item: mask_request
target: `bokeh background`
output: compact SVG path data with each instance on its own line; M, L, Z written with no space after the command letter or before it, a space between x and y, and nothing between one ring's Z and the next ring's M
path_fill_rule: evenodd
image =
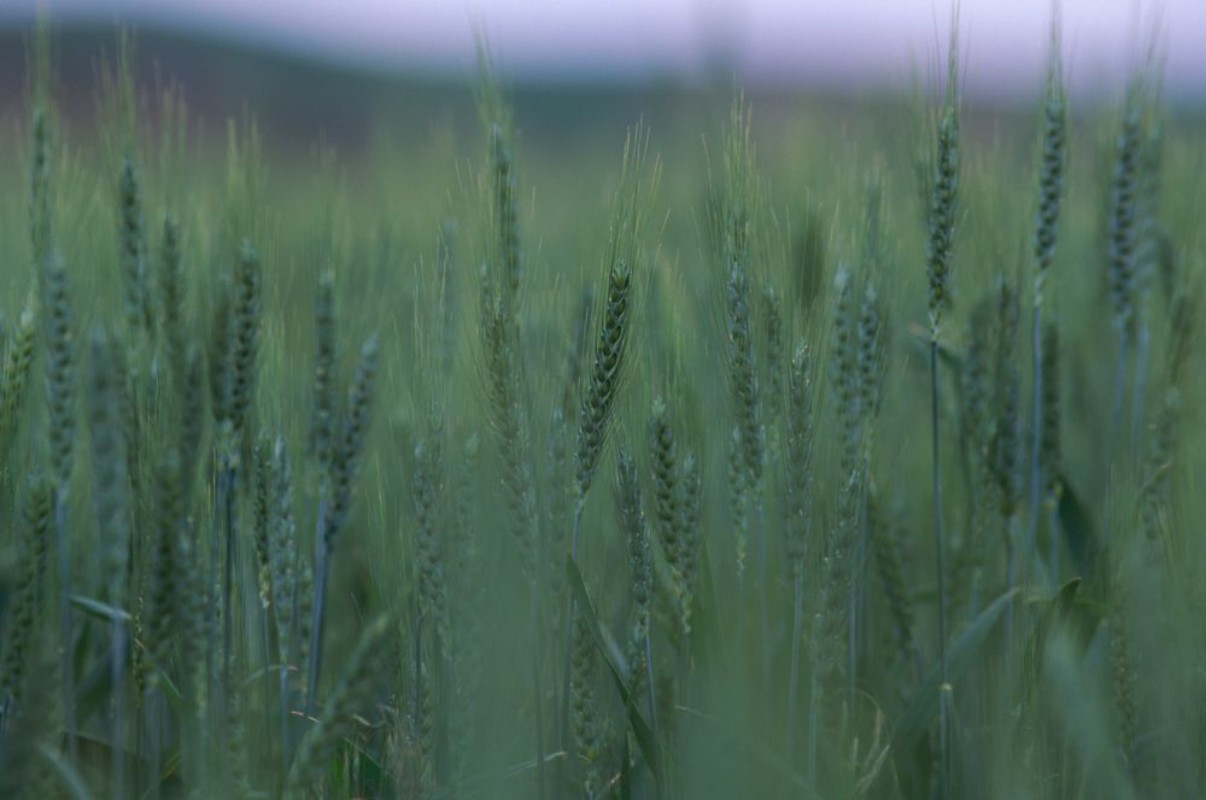
M0 110L7 118L20 113L24 70L21 38L41 6L49 12L57 30L61 84L66 93L89 85L99 52L112 48L115 25L138 30L142 68L182 80L194 108L219 120L247 102L263 116L268 129L309 141L319 134L345 146L365 143L371 129L402 105L412 109L451 100L453 119L471 106L444 90L473 82L476 40L483 34L523 108L527 92L539 92L556 136L573 135L575 121L595 113L665 113L668 97L712 91L729 98L735 84L763 97L804 96L841 102L908 93L913 85L936 86L951 19L948 4L925 0L465 0L5 0L0 5ZM1206 103L1206 4L1196 0L1062 0L1063 48L1074 109L1114 103L1133 68L1149 57L1153 40L1164 69L1167 99L1188 109ZM1041 89L1053 0L968 0L960 7L964 86L979 106L1031 108ZM631 105L614 109L621 94Z
M945 41L950 18L946 3L918 0L610 0L214 0L45 0L41 4L63 25L122 22L146 28L198 36L356 68L417 71L457 78L472 66L475 28L486 32L496 53L515 76L542 82L648 83L652 81L696 83L720 72L738 74L746 82L824 88L899 86L911 67ZM1201 100L1206 72L1206 5L1196 0L1062 0L1070 82L1081 91L1101 92L1116 89L1154 29L1160 31L1172 94ZM1040 77L1053 0L968 0L960 9L968 46L968 87L983 93L1011 98L1031 90ZM40 0L5 0L0 22L23 23L35 12Z
M982 640L996 619L971 616L978 603L1013 583L1005 549L1022 531L1018 502L995 501L1023 485L1018 396L1029 421L1029 284L1051 0L963 0L959 19L960 177L956 256L944 339L952 388L991 376L991 419L955 432L957 405L945 396L946 513L968 600L945 638L931 547L928 332L927 209L952 18L948 0L497 0L0 0L0 187L0 313L18 321L35 280L30 243L32 119L27 65L38 8L49 14L53 242L69 267L81 333L122 319L130 176L141 175L141 204L157 265L165 212L182 222L185 329L212 364L225 364L229 275L244 237L263 256L262 351L256 366L256 424L301 455L312 408L315 285L331 269L345 379L358 343L379 336L378 400L353 505L326 594L328 675L348 660L369 613L410 605L421 567L414 478L422 442L446 439L449 502L482 549L452 548L450 596L465 604L463 637L490 668L454 686L476 732L455 742L466 797L533 797L534 743L556 697L529 682L560 685L560 625L532 620L519 550L499 527L509 516L485 379L480 266L494 264L515 219L523 266L519 347L545 546L551 586L562 580L570 509L568 454L590 340L584 309L598 308L625 136L639 118L648 125L649 159L632 180L653 183L634 299L631 369L614 418L614 439L584 517L583 578L610 629L625 630L629 593L609 492L618 447L638 454L647 497L652 496L646 438L655 397L665 398L681 442L699 453L701 512L718 603L700 615L700 653L716 661L696 674L664 623L653 662L684 664L686 679L657 694L680 742L686 797L776 797L803 758L783 695L799 621L822 602L819 558L807 598L783 579L784 481L777 456L768 458L766 530L757 579L738 578L731 448L729 261L712 222L751 214L755 341L783 401L783 358L801 335L817 357L817 535L842 514L845 402L826 385L835 275L849 265L868 309L884 298L883 403L866 468L884 510L885 587L872 596L871 651L850 725L856 742L877 741L883 726L923 733L942 696L923 677L969 619ZM973 676L958 687L970 791L947 796L1109 798L1205 795L1203 684L1206 545L1191 523L1205 515L1199 477L1206 469L1202 371L1167 366L1195 349L1194 304L1203 283L1202 179L1206 154L1206 0L1063 0L1061 49L1071 98L1066 203L1044 320L1058 320L1062 463L1042 535L1055 544L1052 587L1030 586L1034 607L1083 616L1088 630L1131 625L1138 671L1122 668L1102 636L1082 655L1056 629L1042 680L1024 694L995 675L997 647L1030 659L1029 634L976 651ZM364 754L397 773L398 796L421 745L406 726L423 716L423 624L404 621L395 656L416 670L389 673L398 712L356 728ZM1131 609L1102 602L1113 586L1093 583L1097 531L1124 530L1136 498L1156 497L1148 539L1168 532L1168 573L1136 557ZM1115 310L1118 229L1142 229L1143 293L1135 318ZM183 768L185 788L225 782L231 727L214 712L190 757L223 769ZM248 726L250 785L263 790L292 742ZM904 797L924 797L938 753L927 745L892 752ZM311 552L323 465L296 469L301 550ZM486 40L508 111L479 112L478 43ZM1132 319L1152 363L1127 384L1127 341L1116 319ZM1135 470L1116 485L1113 433L1129 417ZM49 417L32 401L24 453L39 464ZM167 416L146 410L147 453L170 454ZM112 595L89 557L72 584L83 598ZM837 766L831 796L851 796L867 765ZM1131 784L1115 751L1142 744L1146 760ZM134 31L130 76L115 81L119 35ZM248 720L290 705L270 690L248 702ZM221 522L196 492L196 529L218 538ZM618 695L608 699L613 751L626 741ZM72 514L92 519L82 458ZM808 658L845 649L837 637L808 639ZM1162 76L1131 96L1132 115L1121 113L1129 79ZM976 337L1022 312L1022 333ZM335 796L370 796L350 769ZM248 582L246 631L265 631ZM16 492L21 473L0 470L0 499ZM739 146L748 108L757 158ZM107 634L85 641L77 651L98 660ZM1139 704L1141 725L1104 722ZM506 130L506 148L487 145L490 122ZM94 733L111 721L99 710L83 717ZM100 787L106 766L79 762ZM549 609L563 608L563 592L549 590ZM975 538L990 510L991 537ZM1124 160L1140 178L1117 179ZM264 675L254 654L246 675Z

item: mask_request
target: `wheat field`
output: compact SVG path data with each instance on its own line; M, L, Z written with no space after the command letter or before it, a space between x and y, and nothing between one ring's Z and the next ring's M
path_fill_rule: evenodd
M879 110L891 128L781 109L762 120L757 98L731 93L699 122L666 131L638 118L555 148L532 131L483 47L469 132L435 123L422 143L380 141L348 160L321 142L300 156L261 131L253 109L215 127L195 124L186 86L145 80L134 38L124 34L97 72L95 114L86 126L61 111L50 34L31 36L21 123L0 134L0 353L0 797L659 798L1194 798L1206 791L1206 541L1195 526L1204 517L1199 308L1205 264L1202 121L1162 96L1157 63L1142 63L1112 106L1070 105L1057 57L1031 107L1003 122L960 92L960 47L952 40L928 91Z

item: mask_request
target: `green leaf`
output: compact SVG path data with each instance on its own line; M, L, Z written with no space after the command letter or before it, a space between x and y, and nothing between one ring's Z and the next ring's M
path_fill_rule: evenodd
M715 736L734 752L739 752L756 760L770 772L775 773L784 787L791 787L792 797L805 798L820 798L821 796L805 777L796 771L796 766L751 737L737 734L734 728L726 721L717 719L706 714L694 713L692 717L693 722L704 726ZM821 743L822 749L826 748L826 743Z
M1026 690L1028 694L1037 683L1048 641L1053 634L1061 628L1072 612L1076 598L1082 579L1078 577L1067 581L1053 596L1034 601L1042 606L1028 639L1026 654Z
M891 747L893 752L900 753L913 752L913 748L929 729L938 714L941 683L940 666L936 664L930 671L896 724ZM947 649L948 682L953 683L965 672L977 651L985 641L997 621L1020 590L1014 588L1001 595L964 628Z
M110 623L118 621L128 625L131 621L131 617L128 612L97 600L77 595L72 595L69 600L73 606L94 617Z
M583 614L598 650L607 665L627 712L628 720L645 761L653 774L656 784L661 785L660 761L656 738L653 730L642 714L637 701L630 692L630 671L620 648L611 635L599 622L578 566L570 557L567 561L567 575L570 587L579 606L579 613Z
M91 800L92 796L89 791L86 784L73 765L55 750L44 744L39 744L37 750L51 766L53 770L58 776L68 796L74 800Z
M1057 511L1061 529L1077 569L1083 577L1091 574L1098 551L1098 540L1090 514L1066 478L1061 475L1059 479L1060 491Z

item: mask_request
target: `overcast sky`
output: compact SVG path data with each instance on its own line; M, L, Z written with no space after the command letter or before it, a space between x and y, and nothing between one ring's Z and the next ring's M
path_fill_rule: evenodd
M472 67L475 26L486 32L496 57L510 74L551 79L583 77L698 77L710 64L738 72L746 81L817 82L842 86L905 85L915 63L927 74L935 72L936 56L945 46L950 17L948 0L44 0L58 22L81 16L133 24L155 23L301 50L331 60L365 65L418 67L464 73ZM1206 0L1062 0L1065 54L1070 79L1076 87L1115 91L1142 53L1158 18L1169 89L1206 101ZM1052 0L963 0L961 18L966 80L974 88L1006 93L1032 93L1041 79ZM27 16L40 0L0 0L0 15Z

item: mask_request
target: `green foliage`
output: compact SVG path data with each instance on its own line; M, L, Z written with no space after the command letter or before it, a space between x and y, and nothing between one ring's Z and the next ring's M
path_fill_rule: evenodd
M453 119L426 139L390 137L337 158L328 146L305 158L261 131L250 111L224 129L226 140L190 139L178 88L149 113L132 45L104 80L98 135L60 133L46 38L36 40L27 128L0 148L0 261L0 479L0 785L3 796L526 798L1200 796L1205 788L1206 541L1197 532L1206 446L1195 317L1205 270L1201 133L1162 112L1152 74L1135 79L1117 116L1067 106L1057 61L1031 115L987 120L953 81L924 140L900 143L881 119L898 111L888 99L835 125L768 100L767 121L743 97L723 113L687 112L676 128L624 127L600 110L587 137L554 146L539 131L549 112L510 106L483 49L478 121L468 134ZM927 151L919 225L913 147Z

